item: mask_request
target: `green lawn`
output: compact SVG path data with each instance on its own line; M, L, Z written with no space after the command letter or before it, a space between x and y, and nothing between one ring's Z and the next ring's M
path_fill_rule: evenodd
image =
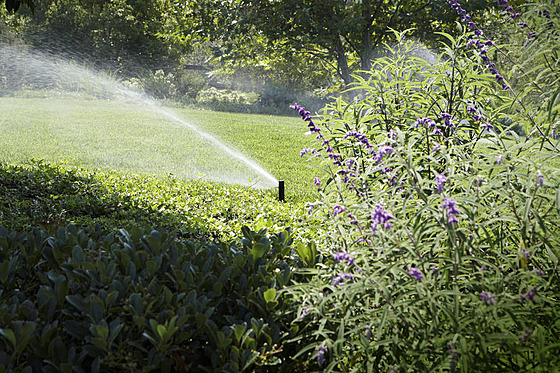
M40 159L51 162L66 162L71 165L95 168L103 167L141 175L165 176L172 174L180 178L250 185L267 188L275 185L192 130L185 124L167 117L148 105L128 102L89 99L48 95L44 97L0 97L2 112L0 119L0 161L16 163L23 163L31 159ZM313 137L305 136L306 128L295 114L293 118L261 115L237 114L186 109L172 109L174 113L188 123L208 132L230 147L238 150L261 166L276 178L286 180L286 193L288 199L299 201L313 198L311 180L316 173L298 156L301 148L317 146Z

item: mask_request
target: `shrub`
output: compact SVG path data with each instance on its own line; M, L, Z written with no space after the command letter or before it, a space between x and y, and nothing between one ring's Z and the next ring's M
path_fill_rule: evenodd
M492 66L484 45L468 49L480 41L470 32L450 41L434 66L407 53L410 44L404 43L389 56L376 61L373 69L354 86L359 98L349 104L341 99L326 108L319 123L302 106L294 105L320 143L316 149L304 149L301 154L322 159L323 171L314 181L324 198L308 207L331 228L320 240L324 258L316 266L316 273L309 282L289 288L294 304L301 305L293 323L301 329L295 341L305 346L299 353L313 367L329 371L549 371L560 365L559 279L560 216L558 150L540 129L547 127L546 116L525 116L526 110L517 110L505 80ZM540 136L520 137L503 124L519 125Z
M248 104L253 103L251 99L246 93L238 91L232 90L220 90L214 87L210 87L210 88L200 91L197 97L197 101L201 103L216 104Z
M178 71L176 75L177 75L176 84L178 92L182 99L187 102L196 98L199 93L206 85L206 80L204 76L198 72L186 71Z
M153 73L149 71L144 74L141 79L141 83L143 91L155 98L160 99L172 99L177 98L178 94L177 92L177 88L175 84L175 77L173 73L166 73L161 69L154 72Z
M196 241L182 242L165 232L133 230L120 230L104 235L98 230L79 230L76 226L60 227L54 235L38 228L25 232L8 231L0 227L0 371L71 372L128 371L203 371L236 372L246 369L266 371L267 366L279 363L280 344L289 335L287 327L274 312L287 307L278 291L291 282L292 268L299 263L290 258L291 240L289 231L266 235L264 230L257 233L243 228L244 238L230 244Z

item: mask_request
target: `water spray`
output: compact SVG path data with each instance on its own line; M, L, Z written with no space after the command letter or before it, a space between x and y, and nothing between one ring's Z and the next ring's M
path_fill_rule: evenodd
M285 200L285 195L284 180L279 180L278 182L278 186L279 190L278 192L279 197L278 197L280 202L284 202Z

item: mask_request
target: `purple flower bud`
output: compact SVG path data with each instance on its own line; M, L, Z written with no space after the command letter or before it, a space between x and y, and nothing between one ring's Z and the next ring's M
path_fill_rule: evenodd
M313 210L315 208L315 204L311 203L310 202L307 206L307 211L309 215Z
M524 329L524 330L520 332L520 335L519 340L522 345L526 343L531 337L533 333L533 331L528 329Z
M333 259L338 263L341 261L346 261L348 266L354 265L355 259L352 257L347 253L342 252L338 252L334 254L333 255Z
M321 180L317 177L314 177L313 181L315 185L319 186L321 184Z
M371 340L372 336L371 327L369 326L366 327L365 335L366 339Z

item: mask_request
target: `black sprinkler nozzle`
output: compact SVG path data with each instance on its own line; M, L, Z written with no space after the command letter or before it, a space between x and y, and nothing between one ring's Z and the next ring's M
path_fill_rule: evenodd
M278 194L279 201L284 202L285 200L285 195L284 180L279 180L278 185L279 189Z

